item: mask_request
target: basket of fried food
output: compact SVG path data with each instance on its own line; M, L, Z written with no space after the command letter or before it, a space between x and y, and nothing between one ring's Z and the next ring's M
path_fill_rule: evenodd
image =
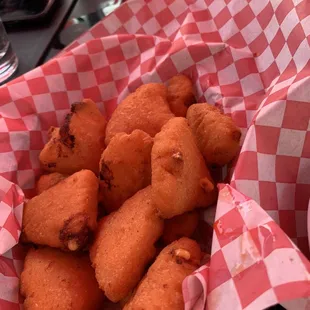
M210 167L221 167L229 163L238 154L241 132L230 117L224 114L217 108L206 103L196 103L192 82L185 76L179 75L172 78L167 85L156 83L142 85L119 104L108 122L91 99L87 99L72 105L60 128L50 128L48 141L39 155L40 162L45 173L38 179L36 187L37 195L25 203L23 215L22 242L30 245L21 277L21 292L25 299L24 304L25 309L73 309L78 310L103 309L104 298L124 309L183 309L182 281L198 268L204 255L197 241L191 239L197 227L200 211L217 203L217 187L210 173Z

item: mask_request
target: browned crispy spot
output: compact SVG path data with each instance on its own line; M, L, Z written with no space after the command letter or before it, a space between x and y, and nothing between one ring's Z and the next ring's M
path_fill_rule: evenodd
M60 127L59 133L60 137L60 142L66 146L71 149L73 149L75 145L75 136L71 134L70 133L70 125L71 119L74 113L75 113L80 109L82 108L83 104L83 102L78 102L73 104L72 103L70 113L66 115L64 124Z
M112 186L112 182L114 179L113 174L109 167L106 163L102 162L101 165L100 175L99 176L100 180L104 182L109 190L111 190Z
M68 158L68 153L67 155L64 149L63 150L63 145L59 143L54 143L56 144L57 158Z
M76 113L78 110L82 108L83 104L83 102L75 102L77 103L73 103L71 106L71 113Z
M48 135L49 139L51 138L53 133L56 129L56 127L52 126L51 126L48 131Z
M56 163L48 163L47 166L49 168L55 168L56 167Z
M75 251L81 249L86 245L89 238L91 232L88 225L89 217L86 213L82 212L75 214L64 222L63 228L61 230L59 234L59 240L63 243L65 247L72 251Z
M57 152L57 156L58 158L62 157L62 148L61 144L57 144L56 147Z
M75 143L75 139L74 135L71 135L70 132L70 124L73 113L71 113L66 115L64 124L60 127L59 136L60 134L60 142L69 148L74 148Z

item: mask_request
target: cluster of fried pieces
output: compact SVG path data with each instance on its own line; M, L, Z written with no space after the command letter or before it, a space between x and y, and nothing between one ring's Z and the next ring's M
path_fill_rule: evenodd
M37 183L37 195L25 204L23 216L22 241L33 244L26 257L21 279L21 292L25 298L24 309L72 309L89 310L102 308L103 296L127 309L183 309L182 280L200 266L202 252L196 241L190 239L198 223L197 208L205 208L216 202L217 196L216 186L208 170L209 165L226 165L238 152L241 133L230 117L221 113L219 109L206 103L196 104L192 83L186 76L178 75L169 80L167 87L159 83L147 84L140 87L119 104L108 123L93 101L87 99L73 105L61 128L50 128L49 140L40 154L40 161L47 174L41 176Z

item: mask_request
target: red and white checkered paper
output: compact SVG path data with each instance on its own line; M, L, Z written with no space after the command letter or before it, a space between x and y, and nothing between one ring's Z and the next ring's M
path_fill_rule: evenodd
M87 97L92 98L108 117L123 98L143 83L154 82L165 82L177 73L184 73L190 76L195 84L198 101L216 104L232 117L243 132L243 145L233 173L231 185L222 186L218 202L210 263L202 267L184 281L183 288L186 309L261 309L280 302L290 309L306 309L310 290L309 262L299 249L305 254L309 253L306 224L306 215L310 193L310 46L310 3L306 0L176 0L148 1L135 0L127 2L81 37L56 58L0 88L0 240L0 309L20 309L21 301L18 291L18 281L24 253L17 244L20 231L24 195L32 197L36 177L41 173L38 155L47 139L47 131L50 126L59 126L72 103Z

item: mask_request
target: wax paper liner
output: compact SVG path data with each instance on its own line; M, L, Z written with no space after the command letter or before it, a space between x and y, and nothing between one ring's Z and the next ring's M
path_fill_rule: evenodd
M183 284L186 309L218 309L258 309L290 300L284 306L294 309L307 309L306 297L310 295L309 286L309 262L294 243L307 255L306 214L310 190L309 168L310 164L309 101L310 77L309 60L310 8L307 1L242 1L217 0L201 1L129 1L77 40L55 59L0 88L0 191L1 195L0 224L1 253L0 262L0 309L20 309L22 303L18 291L18 280L24 253L19 246L13 247L19 240L23 198L32 196L36 178L41 173L38 155L47 139L47 131L50 126L59 126L72 103L87 97L92 98L108 118L118 104L129 92L145 82L165 82L172 76L180 72L187 74L194 81L198 101L216 104L226 113L231 115L243 132L243 145L233 173L231 185L222 186L216 212L215 231L212 242L211 261L185 280Z

